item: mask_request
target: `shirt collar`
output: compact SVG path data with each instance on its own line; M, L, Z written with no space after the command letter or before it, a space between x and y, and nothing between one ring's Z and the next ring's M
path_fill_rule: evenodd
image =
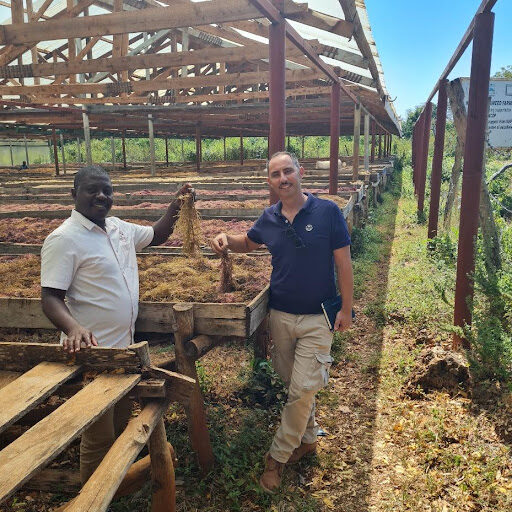
M78 223L85 227L86 229L90 231L96 227L102 231L103 231L99 226L89 219L84 216L84 215L73 209L70 217L73 221ZM109 218L105 218L107 232L112 228Z
M316 199L314 195L308 192L303 192L307 197L306 201L301 208L298 213L303 210L306 212L311 210L313 206L315 199ZM275 204L275 208L274 213L276 215L281 215L282 217L282 201L280 200Z

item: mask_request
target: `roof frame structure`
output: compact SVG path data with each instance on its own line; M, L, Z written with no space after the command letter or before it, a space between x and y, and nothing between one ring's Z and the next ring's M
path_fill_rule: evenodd
M91 128L114 133L129 129L128 123L120 114L107 115L104 110L100 113L96 106L104 105L107 111L118 112L116 105L134 108L129 123L142 133L147 133L147 113L158 107L154 116L156 132L172 135L191 135L199 122L205 135L218 136L223 129L228 133L264 134L268 129L268 30L270 23L285 22L288 41L293 42L286 49L287 84L286 95L290 103L300 99L307 108L307 117L313 121L306 127L300 126L306 112L291 109L287 124L289 133L328 134L330 85L339 82L344 99L340 115L343 133L351 133L352 105L357 102L373 119L381 132L399 133L400 127L386 91L381 67L369 27L363 0L339 0L346 19L338 18L313 10L307 4L286 0L281 11L269 0L215 0L197 3L185 0L77 0L71 8L65 0L41 0L34 9L24 9L23 0L10 0L14 23L0 25L0 93L4 107L0 112L0 129L12 131L8 124L16 121L19 134L33 124L43 129L53 127L63 131L80 129L82 106L91 114ZM318 31L319 35L330 33L338 40L355 38L359 50L341 44L334 46L312 39L306 39L287 20L296 21ZM159 119L183 105L196 106L183 124L169 123ZM259 111L257 123L246 123L244 118L227 115L233 110L243 112L248 105ZM352 19L346 13L357 13ZM54 111L58 105L68 106Z

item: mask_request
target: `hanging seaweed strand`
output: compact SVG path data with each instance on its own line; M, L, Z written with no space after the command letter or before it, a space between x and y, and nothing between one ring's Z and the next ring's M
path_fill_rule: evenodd
M228 293L234 291L233 270L233 264L231 256L226 252L222 252L220 264L221 276L219 286L219 293Z
M190 257L197 258L201 256L201 246L202 234L200 224L200 217L195 207L194 200L192 194L187 194L181 197L183 202L175 227L176 232L180 234L183 241L183 250L184 254Z

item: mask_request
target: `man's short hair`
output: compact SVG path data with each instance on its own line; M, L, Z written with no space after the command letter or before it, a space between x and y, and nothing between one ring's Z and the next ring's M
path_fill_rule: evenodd
M93 166L88 166L80 168L77 172L74 177L74 181L73 185L75 190L77 190L84 178L89 177L105 177L110 180L109 173L105 169L98 165L91 165Z
M290 157L292 161L292 164L298 169L296 170L300 169L300 165L297 157L294 153L286 151L280 151L271 155L271 156L267 161L266 165L267 173L269 172L269 165L270 161L276 157L282 156L285 155Z

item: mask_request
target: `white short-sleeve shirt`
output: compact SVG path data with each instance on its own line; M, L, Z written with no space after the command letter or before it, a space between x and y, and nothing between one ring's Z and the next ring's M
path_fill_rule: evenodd
M152 226L143 226L123 221L115 217L107 217L105 226L106 232L74 209L69 218L45 239L41 253L41 286L66 290L66 303L72 315L79 324L91 330L97 339L99 346L125 348L133 342L134 326L138 314L139 284L136 252L149 245L153 239L154 233ZM62 333L61 340L66 336Z

